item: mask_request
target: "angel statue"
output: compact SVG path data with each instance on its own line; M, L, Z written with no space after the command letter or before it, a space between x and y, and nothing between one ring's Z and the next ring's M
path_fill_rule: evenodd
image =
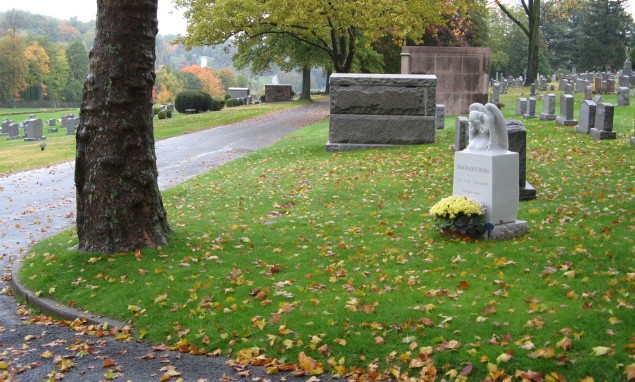
M501 112L496 105L489 103L485 105L479 103L475 103L469 106L469 123L468 127L469 137L469 142L464 151L508 151L508 138L505 118L503 116Z

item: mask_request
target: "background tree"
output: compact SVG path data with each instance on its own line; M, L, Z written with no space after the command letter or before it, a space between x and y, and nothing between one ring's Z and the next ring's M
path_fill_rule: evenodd
M540 39L541 11L541 0L521 0L521 4L526 19L523 21L509 10L507 6L503 5L500 0L495 0L497 5L523 32L527 37L528 41L527 50L527 68L525 82L525 86L528 86L536 80L538 72Z
M210 94L212 97L221 98L223 97L225 93L222 85L220 81L216 76L213 70L209 68L205 68L197 65L192 65L182 69L182 72L190 73L196 76L200 81L202 85L202 90Z
M48 53L50 60L49 64L50 68L49 74L46 76L45 81L47 83L48 93L48 97L53 103L53 107L56 107L56 103L62 99L69 79L70 67L66 57L65 50L61 45L54 44Z
M37 99L41 100L46 93L47 86L45 82L45 79L51 71L49 65L50 59L46 51L40 45L36 40L31 45L27 46L24 52L24 57L27 63L26 82L29 87L30 95L29 99Z
M633 18L624 10L627 2L623 0L585 0L579 22L576 27L576 54L578 66L581 70L616 71L621 69L626 57L625 48L630 46L629 40L632 30Z
M12 103L14 108L20 97L21 92L28 87L25 77L27 70L27 63L24 57L24 52L26 47L25 38L19 35L18 32L24 22L20 12L15 10L11 10L3 15L2 24L5 32L0 39L0 76L3 97Z
M157 172L152 120L152 89L154 84L155 40L158 28L157 15L157 0L135 0L121 1L97 0L97 32L84 89L77 139L75 178L77 194L77 228L80 251L121 252L165 245L169 228L157 182ZM132 24L135 28L121 28Z
M295 42L320 50L329 58L331 67L338 72L350 72L360 39L363 35L369 43L388 35L399 41L408 38L419 40L428 26L445 22L442 15L456 11L470 0L465 0L450 2L435 0L425 2L417 1L387 0L383 1L367 0L334 1L326 0L307 0L300 2L291 2L284 0L175 0L177 5L186 9L184 14L188 22L188 34L176 40L189 47L200 45L215 45L233 38L237 46L256 45L260 40L275 35L285 35L291 37Z
M83 83L87 73L88 69L89 58L88 53L83 43L80 40L76 40L67 46L65 54L69 65L69 78L64 91L64 96L67 101L80 101L82 92Z

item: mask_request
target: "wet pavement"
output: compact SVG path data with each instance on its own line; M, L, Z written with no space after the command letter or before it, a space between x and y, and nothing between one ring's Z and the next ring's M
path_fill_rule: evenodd
M142 381L158 380L213 381L231 380L280 381L307 380L286 375L266 375L261 368L244 369L237 365L228 365L225 358L183 354L139 342L115 340L115 336L128 337L127 333L93 336L94 329L87 325L75 330L43 316L34 316L28 308L17 304L8 287L8 282L11 278L11 263L18 260L34 243L72 227L75 217L74 163L70 162L0 177L0 266L4 275L0 283L0 375L0 381L29 381L52 380L77 381L123 380ZM229 125L159 141L156 146L159 186L163 190L255 150L268 146L298 128L311 124L328 116L328 102L323 100Z

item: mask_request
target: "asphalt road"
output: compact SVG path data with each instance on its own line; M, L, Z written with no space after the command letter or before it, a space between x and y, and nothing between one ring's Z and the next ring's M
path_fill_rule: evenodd
M116 340L110 336L99 338L73 330L50 319L33 315L29 310L17 303L8 287L13 262L17 263L30 246L46 237L54 235L73 226L75 217L74 163L70 162L45 168L0 177L0 267L4 271L0 286L0 381L38 381L42 380L89 381L111 380L154 381L171 376L169 380L202 381L242 380L249 381L305 381L308 377L298 378L283 374L266 375L261 367L251 367L246 370L228 365L227 358L189 355L153 347L146 343ZM328 114L328 102L322 101L232 124L156 142L157 163L160 189L166 189L252 151L268 146L294 130L325 118ZM319 380L329 380L324 376Z

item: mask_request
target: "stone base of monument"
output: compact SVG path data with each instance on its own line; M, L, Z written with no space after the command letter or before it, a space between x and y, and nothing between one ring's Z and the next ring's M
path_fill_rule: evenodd
M572 120L570 120L563 116L559 115L555 118L556 123L561 126L570 126L577 125L579 121L571 119Z
M519 156L517 152L503 151L483 151L473 152L461 151L455 153L453 189L453 195L464 195L480 202L486 207L485 222L496 226L502 224L516 221L519 204Z
M528 231L528 225L526 221L517 220L513 222L495 225L493 230L484 234L484 239L497 240L508 240L525 235Z
M556 114L541 113L539 117L539 119L544 121L547 120L555 120L557 116Z
M524 187L520 187L519 192L519 200L523 201L524 200L531 200L536 199L536 189L528 182L526 182Z
M580 133L585 134L589 134L589 130L588 128L581 125L576 125L575 130Z
M616 139L616 132L612 131L610 131L600 130L595 128L591 128L589 133L592 138L599 140L609 140Z
M366 149L371 149L389 147L396 147L402 145L378 144L366 144L344 143L335 143L327 142L325 147L325 151L330 152L347 151L351 150Z
M46 138L47 137L43 136L39 138L24 138L24 141L37 141L46 140Z

